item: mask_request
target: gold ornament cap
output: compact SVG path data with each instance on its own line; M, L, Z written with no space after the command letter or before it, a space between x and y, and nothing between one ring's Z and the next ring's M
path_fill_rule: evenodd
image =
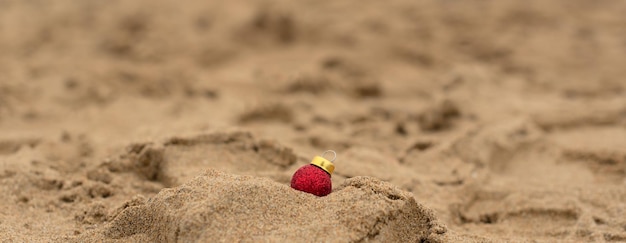
M334 161L336 159L336 155L335 151L329 150L320 156L315 156L310 164L314 165L321 168L322 169L331 175L334 171L335 167L333 163L330 161ZM323 155L327 153L327 152L331 152L335 155L333 159L329 160L323 157Z

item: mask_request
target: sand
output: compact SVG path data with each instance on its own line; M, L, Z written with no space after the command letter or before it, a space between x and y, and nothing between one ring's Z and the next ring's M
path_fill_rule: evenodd
M617 0L588 1L584 0L386 1L185 1L40 1L0 0L0 194L0 242L181 242L232 241L259 242L626 242L626 17L626 2ZM318 197L289 188L292 173L328 149L338 152L331 195Z

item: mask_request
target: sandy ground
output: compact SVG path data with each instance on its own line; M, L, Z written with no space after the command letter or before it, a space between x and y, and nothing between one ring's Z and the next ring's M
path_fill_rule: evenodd
M0 0L0 217L0 242L94 241L117 242L154 241L242 241L517 242L626 242L626 17L625 0L502 1L354 1L168 1ZM292 173L328 148L338 152L331 195L320 198L289 188Z

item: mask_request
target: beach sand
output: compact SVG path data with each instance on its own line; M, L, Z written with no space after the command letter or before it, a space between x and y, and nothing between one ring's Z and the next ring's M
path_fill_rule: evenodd
M0 194L0 242L192 242L196 241L299 242L626 242L626 11L626 2L617 0L505 1L295 1L274 0L258 1L82 1L0 0ZM292 173L329 149L337 152L332 193L322 198L289 188Z

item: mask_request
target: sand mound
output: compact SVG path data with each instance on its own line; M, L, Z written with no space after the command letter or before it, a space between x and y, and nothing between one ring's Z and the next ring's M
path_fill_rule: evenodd
M400 190L391 184L369 177L356 177L348 179L333 193L325 197L318 197L294 190L285 185L260 177L233 175L213 170L208 170L190 181L178 187L165 189L149 200L130 206L116 215L114 220L100 234L85 236L90 240L120 240L174 242L209 241L218 239L226 241L314 241L318 242L375 240L385 242L415 242L419 241L440 242L447 228L438 222L431 211L415 201L412 194Z

